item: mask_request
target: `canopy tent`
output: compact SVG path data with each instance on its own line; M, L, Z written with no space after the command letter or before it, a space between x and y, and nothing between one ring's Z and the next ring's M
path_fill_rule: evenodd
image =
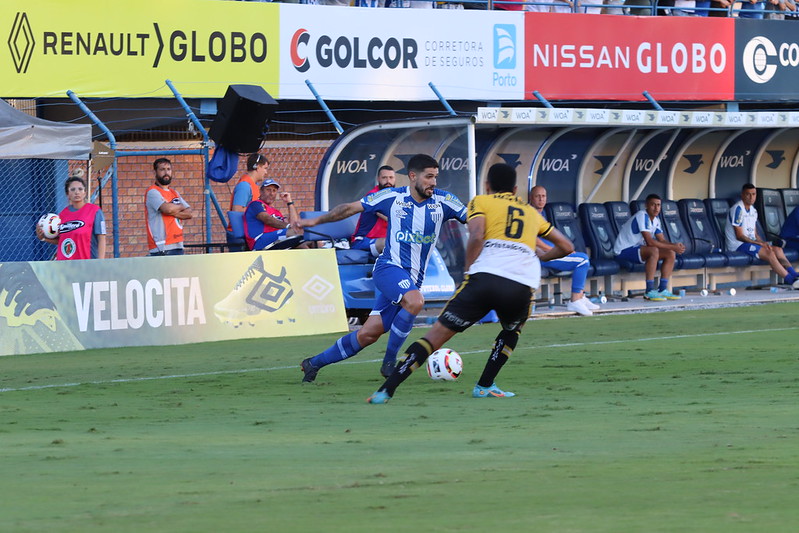
M91 125L66 124L33 117L15 109L0 98L0 159L57 159L88 160L92 147L91 134Z

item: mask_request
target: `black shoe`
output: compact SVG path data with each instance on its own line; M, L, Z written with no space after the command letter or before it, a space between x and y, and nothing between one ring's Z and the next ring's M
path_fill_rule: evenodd
M395 369L395 364L392 362L384 362L381 367L380 372L383 377L387 378L392 375Z
M304 378L303 376L302 382L313 382L318 374L319 368L315 367L310 361L311 358L305 358L301 363L301 368L304 373Z

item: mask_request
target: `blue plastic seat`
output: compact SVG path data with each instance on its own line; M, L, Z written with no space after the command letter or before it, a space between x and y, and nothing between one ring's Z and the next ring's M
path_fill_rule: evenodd
M670 200L662 200L660 214L662 226L666 239L673 243L682 243L685 247L685 253L677 255L675 267L679 269L696 269L705 267L705 258L701 255L695 252L693 241L687 231L680 218L677 203Z
M706 266L710 268L723 267L729 265L729 257L721 252L721 245L710 221L705 204L700 199L682 199L677 202L679 212L684 225L692 241L694 252L704 257ZM741 266L749 262L736 265Z
M305 229L303 237L304 241L330 241L335 245L336 241L345 240L349 241L356 228L360 214L356 214L339 221L324 223ZM373 261L371 254L367 251L363 250L343 249L336 249L336 256L339 265L356 264L365 264ZM305 211L300 213L300 219L314 218L325 213L325 211Z
M546 205L545 210L547 218L553 225L557 229L573 242L576 251L587 253L586 243L580 225L580 221L572 204L565 202L554 202ZM596 258L589 254L589 259L591 266L587 276L605 276L614 274L619 271L618 263L610 259Z
M627 261L618 260L615 255L614 248L616 233L607 210L603 204L597 203L582 203L578 208L579 217L582 225L583 235L588 247L591 251L592 264L595 260L610 261L629 271L643 271L643 265L637 265Z
M629 204L621 201L609 201L604 203L609 215L617 235L624 224L630 219L632 215Z

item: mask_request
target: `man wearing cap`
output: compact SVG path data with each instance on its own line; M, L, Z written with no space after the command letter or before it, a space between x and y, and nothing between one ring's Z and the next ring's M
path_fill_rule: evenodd
M245 239L249 250L261 250L279 240L302 234L291 225L300 219L289 192L278 193L280 186L274 179L267 179L261 184L259 198L249 203L244 214L244 221ZM288 219L279 210L272 206L279 195L288 207Z

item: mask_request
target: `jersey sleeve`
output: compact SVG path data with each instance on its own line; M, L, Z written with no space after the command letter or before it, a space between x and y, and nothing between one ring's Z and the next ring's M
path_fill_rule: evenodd
M395 197L395 189L383 189L376 192L368 194L360 200L365 212L370 213L380 213L388 218L390 215L390 209Z
M435 191L441 193L443 196L442 205L444 209L444 220L455 219L462 223L466 222L468 217L467 213L468 211L466 206L462 203L458 197L451 193L446 191Z
M233 194L233 202L232 202L234 206L246 207L253 198L251 198L252 190L249 184L243 181L237 184L234 189Z
M176 200L185 208L190 208L190 204L188 204L178 192Z
M467 216L467 220L471 220L477 217L485 217L485 212L483 207L480 201L481 196L476 196L468 203Z
M150 189L146 195L146 204L148 208L154 211L158 211L163 204L166 203L162 195L155 189Z
M743 224L743 209L739 206L735 206L730 210L729 223L734 227L741 227Z
M106 223L104 215L102 211L99 208L96 212L93 227L93 235L103 235L107 234L106 227Z
M537 210L533 209L532 214L533 218L535 219L539 229L538 236L543 237L548 236L554 230L554 226L541 215Z

